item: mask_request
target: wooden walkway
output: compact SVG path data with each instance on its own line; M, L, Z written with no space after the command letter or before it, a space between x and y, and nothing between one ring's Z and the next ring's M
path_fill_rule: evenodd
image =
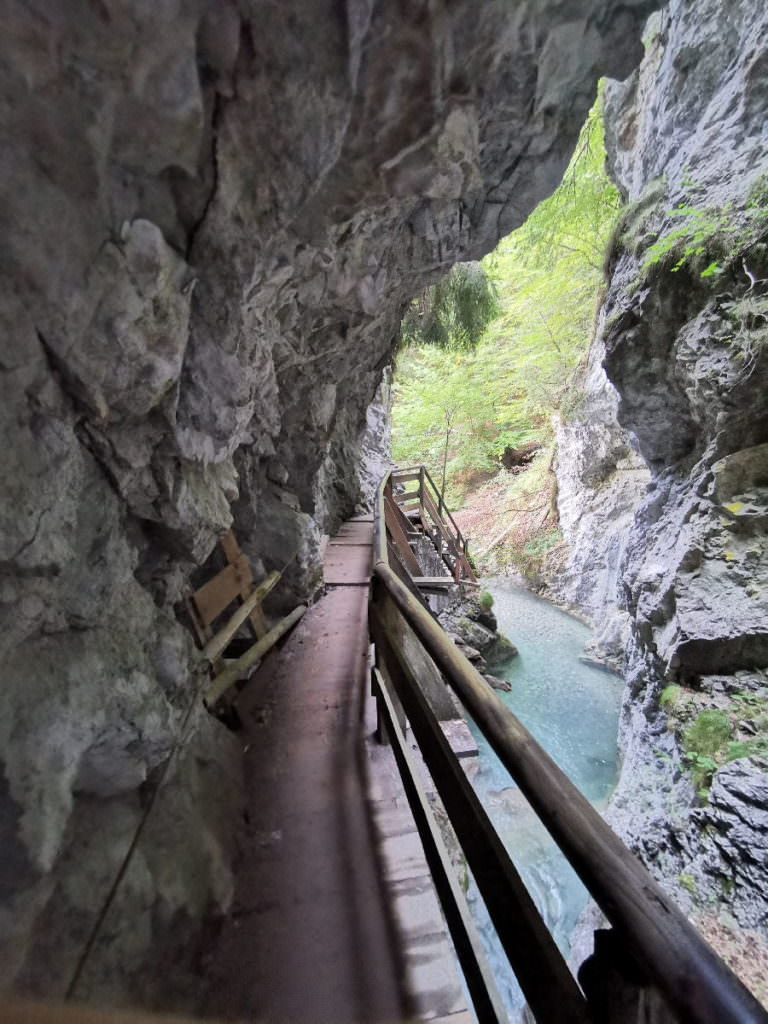
M408 1016L403 989L403 974L366 802L363 742L363 719L368 667L367 612L373 522L369 519L347 522L325 550L326 594L308 612L280 651L272 654L237 702L244 725L248 820L234 905L214 956L214 973L206 1013L213 1016L280 1021L399 1021Z

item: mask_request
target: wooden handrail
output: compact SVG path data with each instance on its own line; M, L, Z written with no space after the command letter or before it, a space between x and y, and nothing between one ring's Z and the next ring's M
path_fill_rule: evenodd
M374 574L445 677L615 929L618 936L682 1021L708 1024L767 1024L768 1013L712 950L646 870L495 693L444 632L429 612L415 599L386 562L386 547L381 548L381 527L379 523Z
M498 936L536 1018L543 1024L588 1024L589 1018L585 1000L503 844L442 731L425 692L413 650L418 641L388 590L376 575L370 613L372 636L377 650L377 661L391 681L407 718L479 890L484 899ZM434 668L421 647L421 659Z
M458 583L464 575L471 581L476 580L467 556L467 542L445 503L442 493L437 487L427 468L423 465L394 469L384 480L393 483L411 483L418 480L418 490L406 492L395 499L397 503L415 505L417 499L420 515L423 520L425 510L438 531L444 538L454 562L451 566L443 554L443 559Z

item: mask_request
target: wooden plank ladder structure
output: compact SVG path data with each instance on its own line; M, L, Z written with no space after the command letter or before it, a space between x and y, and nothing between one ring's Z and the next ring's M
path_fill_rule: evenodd
M661 888L442 630L426 605L418 583L425 583L410 543L419 531L431 536L454 580L474 580L465 542L424 466L387 474L380 486L376 502L373 575L369 605L369 623L376 654L371 680L380 715L380 735L391 744L478 1020L499 1022L507 1019L462 889L455 876L418 761L404 732L408 724L503 949L539 1024L623 1024L642 1020L704 1024L768 1024L768 1013L709 946ZM428 699L425 674L449 685L608 919L612 928L595 933L595 951L582 967L576 982L485 810L441 730Z
M272 572L255 587L249 563L231 530L220 538L220 546L228 562L224 568L188 597L187 609L204 656L210 662L213 678L202 693L205 704L210 709L223 700L233 685L249 677L265 655L304 614L306 606L300 605L270 629L263 611L262 602L279 581L285 569ZM236 659L227 661L225 655L235 642L238 633L244 626L252 632L254 639ZM214 634L213 625L232 605L238 605Z
M442 492L438 489L426 467L420 466L393 470L385 490L385 505L389 504L387 527L392 530L395 518L398 522L393 531L393 537L399 552L403 553L403 542L407 542L408 536L422 534L429 538L455 582L475 584L476 578L469 558L467 542L445 503ZM409 564L405 567L417 577L421 575L418 565ZM392 504L401 515L396 517ZM415 488L407 489L415 483Z

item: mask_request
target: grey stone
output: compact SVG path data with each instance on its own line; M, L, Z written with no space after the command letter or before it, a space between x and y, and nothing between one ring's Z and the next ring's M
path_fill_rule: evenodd
M255 570L287 569L268 610L277 612L311 596L321 582L320 543L364 496L360 456L369 408L392 356L403 305L457 261L480 258L556 186L603 73L624 77L641 57L640 28L653 0L460 4L425 10L349 0L347 4L194 1L127 3L14 4L4 17L0 79L4 144L0 199L4 271L11 277L0 301L0 581L3 671L0 753L4 767L3 848L14 851L0 921L5 981L58 995L136 817L136 807L179 738L180 723L199 683L197 654L175 611L201 565L207 574L217 536L232 525ZM177 935L194 935L226 901L227 843L210 839L211 800L188 806L194 786L180 781L177 796L189 813L150 830L116 901L124 920L82 980L88 998L161 1004L157 986L141 983L145 970L167 968L167 987L185 970ZM211 774L227 775L233 752L223 729L195 715L187 747L193 776L196 748L218 736L221 761ZM115 823L115 837L102 862L76 854L88 833L101 834ZM185 856L184 884L168 878L175 848ZM34 974L35 949L43 954L51 983Z
M764 243L735 258L736 240L725 253L707 236L704 254L690 256L674 273L670 264L643 265L649 244L681 223L671 210L678 203L694 204L703 223L719 212L737 232L749 219L748 193L768 168L768 143L764 128L768 105L764 82L768 13L747 1L723 7L713 0L692 6L675 0L645 28L646 56L640 68L625 83L609 83L606 92L606 136L609 169L630 206L606 263L607 291L587 380L585 412L558 430L563 447L558 460L563 529L573 548L564 597L581 606L598 630L598 644L623 663L627 684L619 721L623 768L607 817L687 912L726 910L741 926L767 929L764 763L741 759L718 769L706 805L694 791L680 746L659 707L660 691L670 683L684 683L720 699L761 686L768 657L768 552L766 480L768 353L760 310L765 304L763 285L751 282L768 276ZM715 253L723 271L713 279L700 274ZM608 379L600 385L600 360Z

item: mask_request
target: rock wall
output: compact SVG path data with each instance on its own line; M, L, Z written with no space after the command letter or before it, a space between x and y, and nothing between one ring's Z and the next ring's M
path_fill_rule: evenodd
M755 930L765 955L768 920L765 880L767 763L746 740L761 735L768 647L768 406L764 400L768 381L768 89L768 14L762 4L674 1L645 28L646 56L637 74L607 89L606 139L611 172L629 203L610 254L601 342L604 368L619 397L617 415L651 472L647 493L637 506L619 558L619 587L630 624L626 653L628 688L622 715L623 771L609 817L685 907L704 923ZM612 443L625 450L627 434L613 430L604 442L601 428L584 434L582 457L597 471ZM714 712L725 738L742 744L705 751L701 711ZM740 932L741 970L760 962L758 953L746 954ZM598 486L585 509L588 528L602 494ZM598 591L587 576L587 605ZM629 507L619 498L620 516L629 517ZM577 518L566 506L566 522Z
M621 570L635 509L644 493L650 477L647 467L637 451L632 435L620 427L617 421L618 396L605 374L602 363L605 352L602 337L606 315L601 312L577 411L556 426L556 453L557 503L559 520L568 552L563 567L550 581L550 591L555 600L578 612L595 630L587 654L621 672L630 626L630 615L623 606Z
M173 772L179 794L160 840L149 826L116 904L123 912L103 928L75 994L161 1005L189 954L162 945L170 933L195 938L195 923L227 903L232 816L196 791L236 793L237 749L217 724L194 713L181 733L199 681L192 641L175 614L192 572L209 558L217 535L233 524L256 572L291 563L272 610L290 606L318 587L320 540L358 501L360 437L407 300L457 260L478 259L557 184L602 73L623 78L640 57L639 29L652 0L477 4L235 0L10 1L4 13L0 68L3 136L0 218L4 286L1 303L0 604L3 675L0 717L2 847L1 984L58 995L65 991L170 752L182 744Z

